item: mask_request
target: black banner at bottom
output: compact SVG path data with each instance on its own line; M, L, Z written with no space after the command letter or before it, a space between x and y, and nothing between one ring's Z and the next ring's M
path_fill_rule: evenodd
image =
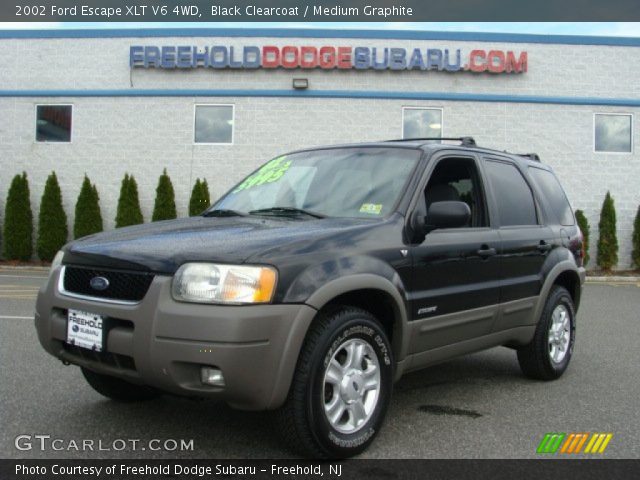
M160 479L196 480L214 478L261 479L286 478L360 479L457 479L545 479L560 478L564 480L577 479L625 479L636 478L640 469L640 460L575 459L505 460L352 460L338 462L275 460L46 460L16 460L0 459L0 479L67 480L101 479L105 480Z

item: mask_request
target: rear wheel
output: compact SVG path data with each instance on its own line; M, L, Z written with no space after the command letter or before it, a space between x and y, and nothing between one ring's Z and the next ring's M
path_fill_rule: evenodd
M315 321L308 334L301 352L288 399L277 415L281 425L279 430L288 444L303 455L318 458L344 458L359 454L366 449L380 429L384 419L392 391L393 363L390 345L384 330L374 316L360 309L345 307L327 316L323 316Z
M520 366L524 374L532 378L543 380L552 380L560 377L567 368L573 353L575 338L575 310L572 298L568 291L564 288L559 286L554 286L550 292L546 302L533 339L528 345L519 349L517 353Z
M96 391L106 397L121 402L131 402L151 400L161 395L159 391L150 387L141 385L137 385L118 378L97 373L83 367L81 367L82 372L89 385Z

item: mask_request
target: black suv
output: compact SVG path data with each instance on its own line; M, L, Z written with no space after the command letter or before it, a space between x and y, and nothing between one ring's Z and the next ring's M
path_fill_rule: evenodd
M448 145L445 139L416 139L301 150L273 159L238 184L201 216L138 226L90 236L68 244L57 256L48 281L39 294L35 319L40 341L47 351L64 362L79 365L88 383L104 396L123 401L150 399L162 393L223 399L239 409L276 410L284 437L298 450L313 457L346 457L364 451L381 428L395 382L405 373L470 352L502 345L515 349L524 374L542 380L555 380L566 370L574 348L576 315L584 279L582 237L567 199L553 171L533 155L516 155L477 147L468 136Z

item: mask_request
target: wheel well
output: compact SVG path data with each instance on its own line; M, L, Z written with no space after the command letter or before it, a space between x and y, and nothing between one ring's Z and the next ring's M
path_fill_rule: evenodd
M574 271L566 270L559 274L558 277L554 280L554 284L561 286L567 289L571 296L576 310L577 311L579 306L580 300L580 281L578 276Z
M374 315L381 323L392 345L396 351L396 340L402 338L397 329L400 324L400 313L396 304L392 296L383 290L373 289L361 289L344 293L334 298L322 307L320 311L326 313L344 306L350 306L360 308Z

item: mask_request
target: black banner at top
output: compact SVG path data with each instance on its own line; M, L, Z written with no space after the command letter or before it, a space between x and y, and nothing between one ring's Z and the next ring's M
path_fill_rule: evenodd
M378 22L497 21L640 21L640 3L636 0L537 0L531 1L503 0L256 0L29 0L3 0L0 5L0 22L285 22Z

